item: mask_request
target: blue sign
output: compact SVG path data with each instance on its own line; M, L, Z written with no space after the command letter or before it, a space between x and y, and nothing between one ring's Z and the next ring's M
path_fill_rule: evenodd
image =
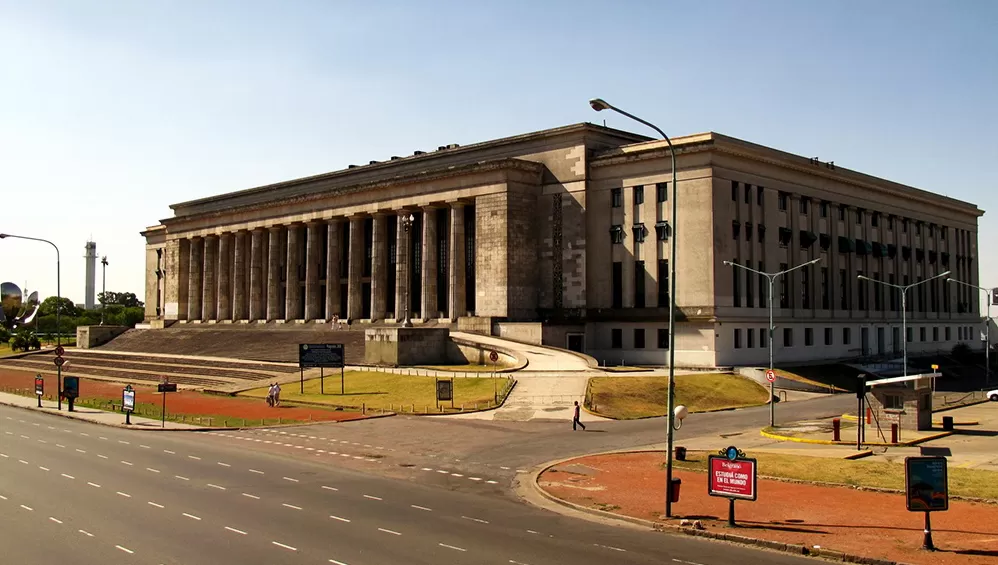
M948 511L948 488L947 461L945 457L906 457L905 462L906 503L908 511Z
M65 376L63 383L63 395L67 398L79 398L79 377L71 376Z

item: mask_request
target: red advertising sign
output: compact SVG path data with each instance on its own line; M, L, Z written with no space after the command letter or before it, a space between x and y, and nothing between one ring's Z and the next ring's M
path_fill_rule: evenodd
M735 499L756 500L757 496L757 464L755 459L746 459L740 458L733 460L718 456L710 456L708 467L708 495Z

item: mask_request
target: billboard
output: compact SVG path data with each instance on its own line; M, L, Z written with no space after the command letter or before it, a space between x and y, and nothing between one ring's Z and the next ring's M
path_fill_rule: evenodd
M757 500L757 463L755 459L740 458L732 460L726 457L711 455L708 459L708 494L712 496L749 500Z

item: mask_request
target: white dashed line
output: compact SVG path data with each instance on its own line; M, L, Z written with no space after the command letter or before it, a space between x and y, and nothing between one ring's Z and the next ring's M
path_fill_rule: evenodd
M71 479L75 479L75 477L64 473L62 473L61 476L65 478Z
M470 480L475 481L481 481L482 479L478 477L469 477Z
M297 551L297 548L277 542L278 541L272 541L272 544L292 551Z
M510 470L510 467L504 466L500 466L500 469L505 470Z
M27 465L28 463L27 461L19 459L19 463Z
M258 474L266 474L264 473L266 472L253 469L249 469L249 473L250 472Z
M226 488L221 486L209 483L206 485L211 488L214 488L220 490L226 490Z
M261 497L246 493L242 493L243 496L258 500L261 499L259 498Z
M376 500L380 501L383 500L382 498L365 494L363 497L369 499Z
M489 480L485 482L489 484L498 484L497 481L491 480Z
M616 551L621 552L626 552L626 550L619 548L611 546L602 545L600 544L594 543L593 546L599 547Z
M134 551L131 550L120 545L116 545L115 547L120 550L129 554L134 554Z
M25 505L21 504L20 507L29 511L33 511L33 508L29 507Z
M152 468L146 468L146 470L152 472L156 473L160 473L160 471L156 469Z
M225 529L241 535L246 535L248 534L244 531L243 531L233 528L226 526Z
M189 518L199 521L201 520L201 518L192 514L184 513L182 515Z
M130 442L122 440L118 440L119 443L121 444L130 445Z
M329 563L331 563L335 565L347 565L346 563L332 559L329 559Z
M24 439L30 439L29 436L28 436L21 434L20 437Z
M339 490L337 488L324 485L321 488L326 490L337 491Z
M164 449L163 451L166 453L171 454L175 454L175 452L173 451Z
M531 534L539 534L539 532L533 530L529 530L528 528L527 532Z
M74 450L80 453L86 453L86 451L78 448L77 448Z
M118 496L119 495L127 498L131 498L131 495L128 494L120 491L117 491Z
M220 466L227 467L231 467L231 465L223 462L218 462L217 464Z
M48 443L44 440L41 439L37 440L39 443L47 444Z
M351 521L351 520L337 516L333 515L328 516L332 519L343 522L348 523L352 522Z
M425 507L417 505L411 505L411 507L417 509L425 511L432 511L432 509Z
M10 457L6 454L0 453L0 457L1 456L4 458L8 458Z
M108 439L107 437L99 436L99 439L103 440L107 440ZM64 431L68 431L70 430L66 430Z
M59 448L65 448L65 446L61 444L57 444L55 445Z
M39 465L39 469L40 469L44 471L50 471L50 469L46 467L40 466Z
M458 477L463 477L463 475L458 473L451 473L451 476Z
M79 528L78 532L83 534L89 537L94 537L94 535L84 530L80 529Z
M282 506L293 509L298 510L302 510L302 508L301 507L285 503L282 503Z
M463 519L485 524L489 524L489 522L485 520L466 516L462 516Z
M98 454L98 457L104 459L108 459L108 457L104 455Z
M394 535L399 536L402 534L400 533L395 531L382 528L379 527L378 530L382 532L387 533Z
M528 564L520 562L513 560L509 560L509 563L515 565L526 565Z
M448 471L444 470L437 470L438 473L444 474L448 474Z
M150 446L140 444L139 447L142 448L146 449L150 449Z
M146 503L157 508L164 508L164 506L154 502L150 501Z
M56 523L60 524L64 523L63 522L53 517L49 517L49 520Z
M188 458L195 460L201 460L201 458L196 456L190 455L188 455Z
M101 485L91 482L87 482L88 486L91 486L97 488L101 488Z
M283 479L288 481L297 483L300 480L292 478L288 477L282 477Z
M133 463L123 460L122 459L121 463L126 465L129 466L133 466Z
M459 551L463 552L467 551L466 549L446 544L442 543L438 543L439 546Z
M190 479L179 475L175 475L175 478L186 481L189 481Z

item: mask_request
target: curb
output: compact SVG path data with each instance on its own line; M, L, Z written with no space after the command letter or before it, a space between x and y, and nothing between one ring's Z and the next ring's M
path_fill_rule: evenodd
M954 421L953 426L975 426L980 425L980 421L973 421L970 420L966 421ZM839 417L843 420L854 422L858 422L860 420L857 416L850 414L843 414ZM933 421L932 423L934 427L941 427L944 425L940 420L939 422Z
M821 445L856 445L852 442L839 441L829 440L823 440L785 436L762 430L760 430L760 434L764 437L780 441L786 441L798 443ZM923 443L952 435L955 432L942 432L906 442L891 443L879 442L863 442L861 445L879 447L906 447L915 446Z
M543 464L531 472L527 481L534 492L547 500L570 509L597 516L650 528L654 531L666 533L672 532L689 536L720 540L768 549L794 555L814 556L833 560L870 565L905 565L905 563L860 556L823 548L817 549L794 544L779 542L720 532L713 532L657 522L605 511L576 504L557 497L543 489L538 483L540 477L543 473L556 466L583 457L598 455L656 452L661 450L616 450L563 459Z

